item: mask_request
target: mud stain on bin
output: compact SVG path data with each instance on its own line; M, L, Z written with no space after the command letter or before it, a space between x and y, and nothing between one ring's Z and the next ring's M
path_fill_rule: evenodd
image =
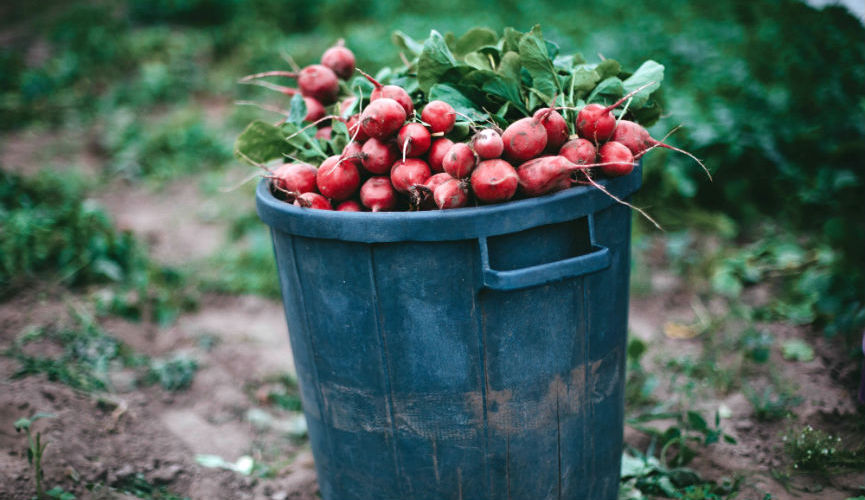
M549 383L541 399L516 400L512 390L487 390L487 411L488 425L494 430L508 435L521 434L525 431L560 425L561 418L586 413L586 392L593 403L612 395L621 382L619 366L622 356L621 349L615 349L603 358L589 364L589 387L586 391L586 366L573 368L566 379L557 375ZM456 396L452 394L426 394L398 395L394 402L394 420L397 432L404 435L418 436L431 441L473 441L483 429L484 401L481 391L472 391ZM386 412L386 402L381 396L358 388L334 384L322 385L322 394L331 410L330 423L335 428L346 431L389 434L393 431ZM460 398L464 404L454 404ZM429 408L439 408L431 413Z
M579 366L570 371L567 380L558 375L551 380L541 400L533 399L516 400L512 390L486 390L488 424L492 429L505 434L520 434L527 430L559 425L560 420L568 416L586 413L585 401L586 387L586 366ZM617 368L621 360L623 350L616 348L602 359L589 363L589 392L592 402L597 402L615 393L617 387L621 382L620 372ZM479 391L465 394L466 400L472 412L474 421L482 422L484 413L483 397Z

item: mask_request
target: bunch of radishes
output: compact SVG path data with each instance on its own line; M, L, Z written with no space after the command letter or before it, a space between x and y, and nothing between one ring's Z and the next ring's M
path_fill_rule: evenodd
M566 189L576 184L590 184L603 189L595 180L598 176L615 177L628 175L642 155L655 146L678 150L652 138L642 125L614 116L613 111L646 86L630 92L609 107L591 103L580 108L570 129L559 108L551 106L535 110L532 116L518 119L502 130L491 122L489 126L468 122L474 133L467 142L455 142L449 135L461 115L448 103L437 99L426 103L418 114L412 96L401 86L384 85L360 71L375 86L363 108L364 95L350 95L337 104L340 114L325 116L325 106L335 103L340 95L340 79L348 79L355 71L355 55L341 43L325 51L320 64L312 65L295 72L275 71L248 76L245 81L274 76L297 78L298 89L265 84L288 95L301 94L307 110L304 120L320 127L314 137L330 141L334 121L343 122L350 138L345 146L316 166L301 160L283 164L270 173L275 194L300 207L345 211L382 211L444 209L503 202L519 197L534 197Z

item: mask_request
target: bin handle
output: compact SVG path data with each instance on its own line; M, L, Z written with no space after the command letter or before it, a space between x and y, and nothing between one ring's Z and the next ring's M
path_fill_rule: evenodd
M612 263L609 248L594 243L593 218L590 214L589 220L591 251L585 254L557 261L512 270L502 271L491 269L489 262L489 253L487 240L485 236L479 237L479 244L481 263L482 280L484 287L496 290L516 290L540 285L559 280L573 278L597 272L607 268Z

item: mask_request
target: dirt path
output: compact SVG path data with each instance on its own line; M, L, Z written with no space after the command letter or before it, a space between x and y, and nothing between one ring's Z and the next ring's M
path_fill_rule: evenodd
M204 294L196 311L181 316L173 325L162 330L116 318L104 318L101 327L136 351L157 358L184 353L199 361L199 369L189 389L172 393L156 386L137 388L128 374L120 371L113 380L116 391L104 397L82 394L40 376L11 380L18 362L0 356L0 463L0 498L29 499L33 493L32 475L24 457L25 438L11 430L16 419L41 411L56 415L37 424L49 446L45 459L47 484L61 484L80 498L125 498L106 489L90 493L84 486L97 483L126 489L137 481L195 499L314 499L317 491L311 454L305 441L297 438L299 414L276 407L266 393L281 377L292 377L293 367L281 303L259 297ZM791 422L767 423L753 419L751 405L739 390L715 399L695 401L709 415L722 406L731 412L723 424L726 431L737 438L738 445L718 444L702 452L691 466L703 477L714 479L740 474L746 477L742 498L762 498L760 491L771 492L774 499L844 499L863 485L861 476L835 477L834 487L811 493L790 494L769 473L780 465L779 436L786 425L810 423L835 431L857 415L852 394L839 382L849 378L836 346L816 338L817 358L807 363L787 362L774 353L769 364L794 386L804 399ZM213 218L212 200L202 194L195 179L184 179L155 190L118 181L98 196L120 226L131 230L151 247L155 260L180 266L215 254L224 242L226 225ZM665 377L664 353L699 354L704 339L675 339L663 333L666 322L693 322L693 295L682 291L671 276L661 273L655 279L661 291L650 297L636 297L631 301L631 333L649 345L645 369ZM68 321L68 304L87 299L59 289L26 291L0 305L0 348L7 349L15 337L30 326ZM231 464L246 456L265 467L250 476L198 464L198 455L216 455ZM5 148L3 162L30 166L40 149L23 144ZM781 325L767 325L777 340L807 336L803 331ZM646 437L629 428L625 436L630 444L645 447ZM42 354L56 354L57 345L39 344L32 347ZM757 385L767 380L764 372L746 382Z

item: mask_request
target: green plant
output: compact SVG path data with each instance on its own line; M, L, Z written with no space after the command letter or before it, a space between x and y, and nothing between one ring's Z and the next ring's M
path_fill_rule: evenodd
M40 274L56 275L62 282L73 285L96 282L119 282L124 280L139 263L141 256L130 232L117 231L102 208L84 197L84 180L69 171L62 176L46 171L29 178L0 169L0 290L8 290L15 281L21 282Z
M690 445L699 445L706 446L723 441L734 445L737 441L730 435L725 433L720 426L720 412L715 412L714 426L710 426L698 411L686 410L673 412L647 413L628 419L627 423L633 428L651 436L653 446L659 446L658 459L665 465L678 467L685 466L696 456L696 452ZM643 424L653 421L665 421L673 419L673 423L662 430Z
M802 398L789 391L778 391L772 385L767 385L761 393L750 387L745 388L745 394L754 409L754 415L759 421L768 422L780 420L791 414L793 408L802 402Z
M140 473L125 478L112 486L111 490L134 496L138 498L152 500L189 500L188 497L182 497L170 491L164 486L158 486L151 483Z
M653 443L645 453L631 447L623 453L621 467L621 479L619 500L647 500L661 496L678 499L697 500L718 500L732 497L739 488L742 478L737 478L719 483L703 479L693 470L683 467L672 467L662 464L653 454Z
M150 361L148 371L144 378L145 383L159 383L164 389L174 391L188 388L193 380L198 368L198 362L194 359L188 357L184 355L178 355L168 360L155 359Z
M266 402L286 411L297 412L302 411L302 405L297 380L295 376L286 373L265 378L260 385L251 386L247 388L251 396L260 402Z
M830 434L809 425L798 430L790 428L782 437L783 449L791 463L787 473L797 474L802 473L810 473L824 476L854 470L865 470L865 445L859 444L851 446L845 445L841 436Z
M67 492L60 487L55 487L45 491L43 481L44 481L43 460L44 452L48 444L42 441L42 437L41 432L36 432L35 437L32 432L32 426L36 421L46 418L53 418L54 415L46 413L37 413L28 418L21 418L14 423L14 427L17 433L23 431L26 435L28 444L27 451L27 456L28 462L33 468L36 493L36 500L42 500L50 498L55 498L61 500L74 500L75 496Z
M640 361L648 348L645 342L637 338L633 338L628 341L627 350L627 375L625 389L625 400L630 405L637 406L649 404L653 401L652 395L659 382L658 377L652 373L644 369Z
M137 372L137 381L144 383L158 383L167 390L180 390L189 386L197 370L197 361L182 355L166 360L153 360L146 356L135 352L128 346L105 331L88 312L73 309L71 313L74 321L73 325L57 327L37 327L25 331L4 354L13 358L19 362L19 366L12 376L16 378L43 373L47 378L87 392L111 391L113 387L110 376L112 369L127 368ZM39 356L28 354L24 348L27 344L36 341L48 341L61 347L62 352L55 356Z

